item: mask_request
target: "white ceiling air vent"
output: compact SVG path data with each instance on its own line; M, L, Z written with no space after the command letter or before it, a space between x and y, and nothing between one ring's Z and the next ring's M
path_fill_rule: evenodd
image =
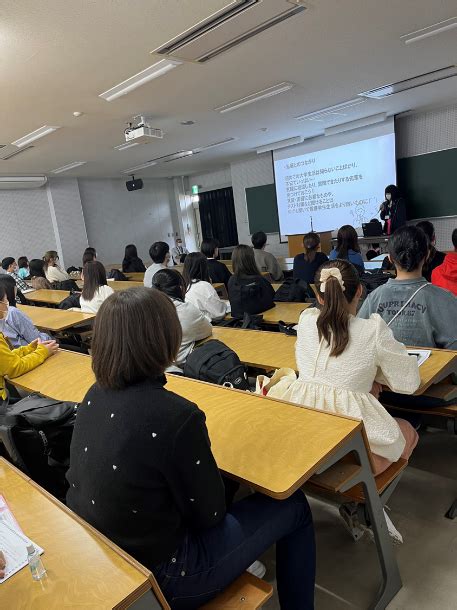
M203 63L210 60L228 50L281 22L306 10L306 5L300 0L232 0L222 9L151 52L156 54L163 55L182 60Z
M0 176L0 190L11 190L30 189L39 188L45 185L47 181L46 176Z

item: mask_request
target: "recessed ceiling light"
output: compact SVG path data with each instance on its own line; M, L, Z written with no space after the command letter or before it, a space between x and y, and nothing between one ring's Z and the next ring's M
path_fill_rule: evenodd
M122 151L135 146L137 146L140 144L137 142L126 142L122 144L114 147L114 149L119 150L117 151Z
M205 150L210 149L217 147L236 141L238 138L233 137L229 137L229 138L200 147L193 149L193 153L196 154Z
M74 113L73 111L73 116L77 118L78 118L83 115L83 113L79 111L75 111Z
M11 144L21 148L27 145L32 142L53 132L60 128L56 126L49 126L45 125L34 131L16 140Z
M185 121L181 121L180 124L186 126L194 125L195 123L195 121L191 120L187 120Z
M122 171L124 172L121 172L125 174L130 174L135 171L157 165L157 162L152 160L141 164Z
M10 153L0 157L3 160L7 160L27 151L35 147L33 145L29 145L20 149L17 149Z
M238 100L236 100L225 105L216 108L213 110L223 113L230 112L245 106L259 101L268 98L288 91L294 87L294 83L287 82L283 82L247 96Z
M183 63L180 61L167 59L163 59L142 71L129 78L99 95L102 98L109 102L119 97L129 93L135 89L164 74Z
M282 140L265 145L261 146L256 149L257 154L262 154L271 151L291 146L302 143L304 139L304 136L296 136Z
M401 36L400 39L406 44L410 44L442 33L448 31L457 27L457 16L452 18L448 19L415 31Z
M307 120L314 121L320 121L324 120L327 116L332 115L339 115L344 116L348 113L343 112L347 109L365 102L359 98L356 98L339 104L315 111L301 115L295 117L296 120L301 121Z
M370 98L381 99L402 92L449 78L457 76L457 66L452 65L447 67L440 69L398 82L382 86L365 92L359 93L359 96Z
M88 162L85 161L77 161L50 171L52 172L50 173L57 174L71 170L84 164Z

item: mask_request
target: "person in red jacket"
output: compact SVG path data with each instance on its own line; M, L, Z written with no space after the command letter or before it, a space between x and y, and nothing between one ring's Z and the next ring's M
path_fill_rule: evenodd
M447 253L442 264L435 268L432 273L432 283L435 285L450 291L457 296L457 228L454 228L452 235L452 240L454 248L454 252Z

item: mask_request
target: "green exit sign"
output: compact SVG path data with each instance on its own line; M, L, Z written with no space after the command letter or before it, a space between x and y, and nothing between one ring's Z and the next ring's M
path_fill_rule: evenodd
M199 191L199 189L198 185L192 185L192 194L194 195L198 195Z

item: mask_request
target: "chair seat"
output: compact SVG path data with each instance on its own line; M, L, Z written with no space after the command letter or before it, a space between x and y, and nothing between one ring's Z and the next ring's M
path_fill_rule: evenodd
M202 606L202 610L257 610L272 596L273 590L272 586L263 580L258 578L247 572L245 572L214 599L208 603Z

